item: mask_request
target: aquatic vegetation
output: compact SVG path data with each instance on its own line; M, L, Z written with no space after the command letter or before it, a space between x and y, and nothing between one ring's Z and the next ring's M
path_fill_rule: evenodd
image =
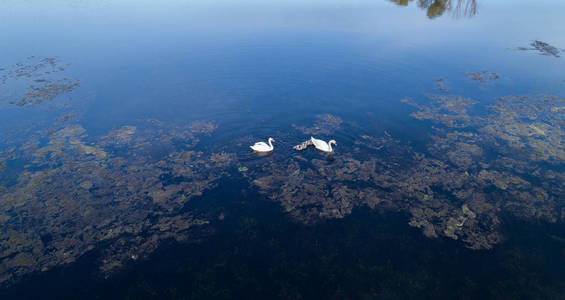
M210 160L212 162L217 166L226 166L230 164L231 162L235 160L235 156L236 155L223 152L219 153L216 153L211 155Z
M484 70L481 72L470 72L466 73L469 78L469 79L483 83L490 81L499 79L500 77L497 73L491 72Z
M425 105L406 98L402 101L418 109L411 117L444 125L433 129L426 153L418 153L394 138L387 132L379 137L364 135L355 141L355 148L346 150L333 161L314 159L308 160L298 155L279 163L273 162L249 173L250 183L268 198L280 204L286 212L308 225L326 219L341 218L351 213L354 207L367 206L373 209L403 211L410 215L409 225L422 229L424 235L431 238L444 237L462 241L470 249L489 249L504 239L500 231L500 213L510 213L520 218L564 223L565 217L561 199L565 199L565 175L537 164L542 163L563 167L562 131L564 99L554 97L544 97L536 99L525 97L501 97L490 109L492 113L485 116L475 114L471 108L475 103L472 99L452 95L429 95Z
M330 134L340 129L343 122L341 118L335 116L330 114L325 114L321 115L317 115L315 123L312 127L298 126L294 124L292 126L296 129L307 135L325 135Z
M30 85L31 91L26 92L24 97L23 97L18 101L13 103L19 106L32 105L38 104L46 101L51 100L60 95L64 93L71 92L80 85L80 81L64 78L56 81L52 82L48 80L42 81L42 85L38 86Z
M510 96L497 99L497 103L488 108L495 113L489 116L486 125L482 127L481 131L494 137L500 143L504 143L524 159L540 161L562 162L565 158L565 134L562 127L565 123L565 112L560 108L565 106L565 99L554 97L543 97L539 98Z
M373 194L371 189L362 190L352 189L342 182L332 181L326 173L328 170L318 170L314 167L302 168L298 162L291 160L287 168L278 168L278 166L265 166L265 172L261 172L262 175L266 173L273 174L259 177L251 182L258 188L271 199L281 204L284 210L299 219L305 223L314 223L321 219L328 218L341 218L351 213L352 208L365 200L369 200L369 195ZM312 162L318 165L324 165L323 160Z
M134 126L124 126L117 130L111 132L106 136L103 138L106 139L111 140L113 144L127 144L131 142L132 141L132 137L135 133L137 128Z
M26 58L24 62L19 62L12 66L0 69L0 81L3 85L9 80L15 78L35 78L35 81L40 82L44 79L39 78L49 74L64 71L68 64L64 65L61 65L57 58L43 58L41 59L31 55L30 57Z
M397 157L401 153L405 152L401 145L391 136L389 132L383 131L383 136L379 137L364 135L360 136L360 139L356 140L354 144L373 150L380 150L382 149L391 151L391 146L393 145L397 146L392 151Z
M419 108L419 112L412 114L415 118L431 120L447 126L443 128L436 128L436 134L431 136L433 142L428 145L429 153L438 159L449 164L441 168L447 168L451 165L457 168L446 180L461 177L465 178L467 188L452 191L453 198L459 201L480 200L480 206L469 204L462 208L462 215L449 217L442 234L455 239L459 237L459 228L465 228L471 219L480 220L477 224L482 230L467 236L472 238L474 242L465 241L473 248L487 248L501 240L496 229L499 223L497 215L499 211L511 212L516 216L523 218L559 222L565 221L559 199L565 199L563 183L553 170L545 174L539 171L548 169L548 163L560 169L564 162L562 138L563 115L560 108L564 100L557 97L499 97L496 104L489 107L492 112L486 116L470 115L467 110L459 110L456 114L468 121L468 126L455 129L444 121L444 116L434 112L443 110L444 102L430 101L429 107L408 103ZM411 221L411 225L422 228L426 235L435 236L437 232L425 216L421 211L416 211L417 218Z
M100 271L107 275L127 261L145 257L157 248L161 241L168 239L187 240L193 227L205 225L209 221L194 216L192 211L182 210L186 203L214 186L217 179L228 175L226 170L235 159L235 154L223 153L215 154L208 158L201 153L190 150L191 145L184 144L185 150L173 146L176 138L197 139L190 131L201 126L193 124L183 127L149 126L126 126L105 136L87 142L86 129L77 124L70 124L48 135L49 141L28 147L20 154L19 159L28 159L29 163L20 174L16 183L5 187L0 197L0 281L5 282L31 272L48 270L55 266L71 262L104 242L108 247L104 249L104 257L100 263ZM174 138L164 141L159 134L164 130ZM126 151L112 151L116 147L126 147ZM161 153L160 149L175 149Z
M439 122L446 126L456 128L464 128L470 126L472 121L470 117L467 113L468 108L476 102L459 96L451 95L434 95L432 94L427 96L434 105L430 106L420 105L410 99L403 99L402 102L418 108L419 111L411 114L411 116L419 120L434 120Z
M80 80L63 77L57 77L58 73L64 71L68 64L62 64L55 58L47 58L39 59L35 57L29 57L26 61L0 71L0 84L9 84L11 90L10 93L2 98L15 98L14 94L23 94L19 100L1 99L12 104L19 106L35 105L43 102L52 100L61 95L71 92L80 86ZM24 86L28 85L27 90Z
M524 47L520 47L514 48L511 50L528 51L536 51L541 55L548 56L552 56L558 58L560 57L560 53L564 51L562 50L561 50L545 42L539 41L540 40L535 40L530 44L531 48Z
M364 136L356 145L370 150L382 152L378 157L364 158L356 158L356 156L366 156L361 151L344 153L355 153L342 155L333 162L316 159L307 162L293 157L282 163L265 165L262 170L250 172L251 183L270 199L279 203L287 213L307 224L315 223L327 218L341 218L351 213L354 207L367 206L374 209L391 210L404 210L412 213L410 225L424 228L424 233L430 237L437 237L441 235L458 238L460 236L469 247L478 249L489 248L500 240L496 225L496 217L484 208L486 204L467 190L470 177L457 168L451 167L440 161L426 158L403 145L386 133L381 138ZM482 220L492 220L493 227L485 228L476 220L479 213ZM449 200L456 195L464 202L465 208ZM454 223L449 218L459 221Z
M411 213L410 225L423 228L425 235L431 237L445 236L463 240L470 247L476 249L488 248L500 241L500 235L497 230L497 219L483 199L467 190L472 178L456 168L450 167L441 161L428 159L421 155L415 155L409 160L402 159L390 160L373 158L369 159L357 159L353 157L341 157L333 162L315 159L306 163L292 159L285 163L286 167L274 165L265 166L263 170L251 175L258 176L251 183L270 199L279 203L287 213L307 224L330 218L342 218L351 213L354 207L363 206L384 210L404 210ZM457 196L464 202L465 209L450 199ZM396 147L396 142L392 141L390 147ZM492 226L484 228L485 222ZM384 149L390 145L381 145Z
M92 138L71 113L63 114L48 130L27 133L24 142L6 148L0 158L0 172L13 174L15 182L5 181L0 188L0 283L37 271L45 271L57 266L75 261L83 255L104 245L99 270L106 276L131 261L146 258L166 240L189 241L196 229L212 222L186 204L216 187L221 179L237 174L268 199L279 204L284 211L304 224L314 224L329 219L343 218L362 206L381 211L400 211L406 214L408 225L418 228L429 238L448 238L460 241L472 249L489 249L504 239L500 231L501 214L510 213L523 219L552 222L564 222L565 174L562 170L565 153L562 127L565 123L565 100L557 97L500 97L487 115L477 115L473 109L476 101L457 95L428 95L427 99L417 102L409 98L402 101L415 108L412 117L434 124L424 149L420 153L385 131L380 135L361 135L332 159L309 158L308 153L299 153L287 158L269 160L249 168L238 161L236 154L223 151L221 147L199 148L200 138L213 134L217 127L214 122L198 121L188 124L172 124L151 119L116 127L105 135ZM73 90L79 82L36 79L39 86L27 95L22 105L37 104ZM344 121L338 117L327 114L318 116L305 126L292 125L297 130L306 135L327 135L340 131ZM47 61L41 66L24 69L5 79L26 78L53 64ZM498 79L496 72L468 73L472 80L483 82ZM8 171L11 161L23 161L23 167ZM445 78L436 80L436 89L446 91ZM311 145L311 140L294 147L301 151ZM223 214L212 218L223 220Z
M190 124L189 129L190 129L192 133L207 134L209 135L217 129L217 125L215 123L207 121L195 121Z
M447 88L446 80L443 78L437 78L436 80L435 89L441 91L448 91L448 86Z

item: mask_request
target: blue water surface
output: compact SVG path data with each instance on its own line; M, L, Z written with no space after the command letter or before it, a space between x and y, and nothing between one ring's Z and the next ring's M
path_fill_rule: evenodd
M57 125L62 115L73 114L73 122L86 130L86 144L127 124L141 129L149 118L182 127L197 121L213 122L218 129L201 139L195 150L203 153L234 153L237 157L231 173L244 166L265 176L263 167L273 164L283 165L298 153L290 148L311 136L295 128L312 126L321 116L331 115L343 122L336 131L320 133L320 138L338 140L335 158L355 151L361 136L389 136L423 154L437 123L415 120L411 115L416 109L399 101L406 98L426 104L428 94L457 95L472 99L481 113L499 97L512 95L534 97L565 96L565 1L461 0L460 5L476 5L473 11L455 8L458 1L317 0L313 1L193 1L189 0L141 1L72 0L20 1L0 0L0 67L9 69L36 59L54 57L65 67L60 76L80 80L80 86L37 105L11 105L30 89L28 80L11 78L0 87L0 150L17 149L34 138L33 134ZM429 239L407 224L406 210L395 211L392 216L357 208L348 216L314 225L298 222L243 180L228 179L183 209L226 214L226 222L209 226L196 243L164 244L144 260L132 263L106 279L96 271L97 257L107 247L103 243L76 262L58 264L40 272L31 272L4 289L7 297L47 290L49 295L77 298L103 297L244 298L424 298L429 297L548 298L563 296L565 275L564 216L555 222L514 220L504 230L507 241L491 250L472 251L447 238ZM15 183L31 160L28 156L8 159L0 187ZM247 144L273 136L276 140L273 155L261 158L250 152ZM530 48L533 41L543 41L559 49L562 58L517 47ZM501 78L482 83L470 79L469 72L494 72ZM429 5L446 5L445 12L430 17ZM174 151L163 148L151 155L158 161ZM555 192L555 209L563 209L563 194ZM302 155L309 161L323 157L312 151ZM564 170L563 162L556 161L547 169ZM448 90L435 89L440 78ZM66 280L80 287L64 288ZM503 278L513 271L512 283ZM25 232L25 221L17 228ZM48 144L48 134L40 142Z

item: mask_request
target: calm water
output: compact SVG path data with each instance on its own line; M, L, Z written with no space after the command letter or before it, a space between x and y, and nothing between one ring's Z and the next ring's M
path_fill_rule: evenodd
M164 1L0 1L0 281L2 298L270 298L450 298L528 298L561 299L565 292L565 56L565 3L558 1L444 0L426 1L241 1ZM333 155L291 149L311 136L338 142ZM248 145L274 137L275 152L265 155L251 153Z

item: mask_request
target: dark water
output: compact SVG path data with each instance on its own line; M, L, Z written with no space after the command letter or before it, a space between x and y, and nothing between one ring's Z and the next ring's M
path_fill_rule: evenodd
M529 298L560 299L565 292L565 37L564 4L557 1L291 1L286 3L177 1L158 3L147 1L0 1L0 201L0 277L2 298L410 298ZM337 140L336 152L328 156L309 148L299 153L291 148L311 137ZM265 155L253 154L247 146L274 136L275 152Z

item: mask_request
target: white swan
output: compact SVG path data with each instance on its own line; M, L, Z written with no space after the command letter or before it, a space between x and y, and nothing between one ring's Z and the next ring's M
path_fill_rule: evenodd
M271 142L272 142L276 141L274 139L270 137L268 140L269 145L263 142L258 142L251 146L250 147L253 151L260 152L269 152L274 150L274 148Z
M332 143L337 146L337 142L334 140L330 140L327 144L326 142L322 140L316 139L313 137L311 137L311 140L316 149L320 150L324 152L333 152L332 146L331 145Z

